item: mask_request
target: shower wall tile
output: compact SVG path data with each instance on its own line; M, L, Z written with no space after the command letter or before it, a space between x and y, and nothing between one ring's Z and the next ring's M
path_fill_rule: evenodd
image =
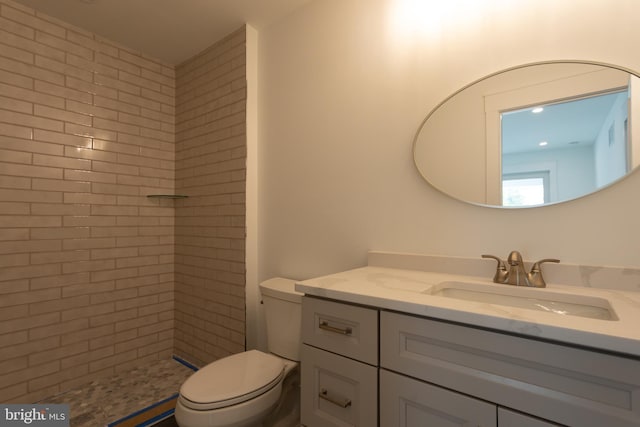
M70 387L135 366L166 358L173 353L174 321L174 231L176 202L146 198L148 194L173 193L175 185L175 68L8 0L0 0L0 343L0 402L31 402L64 391ZM215 315L237 320L242 312L239 301L220 299L206 321L215 321ZM228 261L233 284L224 280L221 289L204 293L208 299L213 291L225 296L224 286L239 286L243 279L238 256ZM196 290L192 275L180 273L187 287ZM220 348L237 349L239 344L231 341ZM179 256L189 265L191 256ZM203 205L196 197L194 207Z
M195 57L176 67L176 191L190 196L176 204L175 243L176 286L175 291L175 348L177 354L200 365L244 350L245 312L244 290L245 282L245 266L244 262L246 146L245 125L246 81L244 62L245 54L245 28L242 27ZM165 95L153 97L156 101L163 102Z

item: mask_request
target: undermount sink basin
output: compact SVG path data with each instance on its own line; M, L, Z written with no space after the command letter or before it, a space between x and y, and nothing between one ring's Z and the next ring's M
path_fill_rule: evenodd
M553 292L546 289L539 289L508 285L500 285L496 286L470 282L444 281L422 293L438 296L463 300L541 311L561 315L613 321L618 319L610 304L606 299L595 297Z

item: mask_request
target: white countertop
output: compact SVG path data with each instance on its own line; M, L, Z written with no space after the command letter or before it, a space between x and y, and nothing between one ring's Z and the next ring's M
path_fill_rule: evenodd
M397 311L539 338L557 341L640 357L640 292L604 289L596 289L574 286L548 284L543 289L523 288L493 283L489 278L369 266L317 278L297 282L295 289L310 295ZM509 292L523 291L538 294L540 299L544 299L545 293L577 295L607 299L617 318L613 320L605 320L566 315L496 304L463 300L429 294L435 286L446 281L486 284L488 292L509 287Z

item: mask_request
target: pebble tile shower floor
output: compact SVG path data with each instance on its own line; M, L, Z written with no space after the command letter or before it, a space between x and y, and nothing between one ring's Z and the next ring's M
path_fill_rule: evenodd
M178 392L181 385L194 371L181 363L173 359L157 361L150 365L136 368L116 375L112 377L99 379L80 387L43 400L42 403L61 404L68 404L70 408L70 427L102 427L167 398Z

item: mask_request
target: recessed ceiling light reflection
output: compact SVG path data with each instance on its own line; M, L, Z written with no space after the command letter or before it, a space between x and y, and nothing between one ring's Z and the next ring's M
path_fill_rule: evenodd
M548 144L548 142L546 141L542 141L537 144L541 147L547 146Z
M535 114L542 113L540 112L544 111L544 109L543 107L536 107L532 109L531 112Z

